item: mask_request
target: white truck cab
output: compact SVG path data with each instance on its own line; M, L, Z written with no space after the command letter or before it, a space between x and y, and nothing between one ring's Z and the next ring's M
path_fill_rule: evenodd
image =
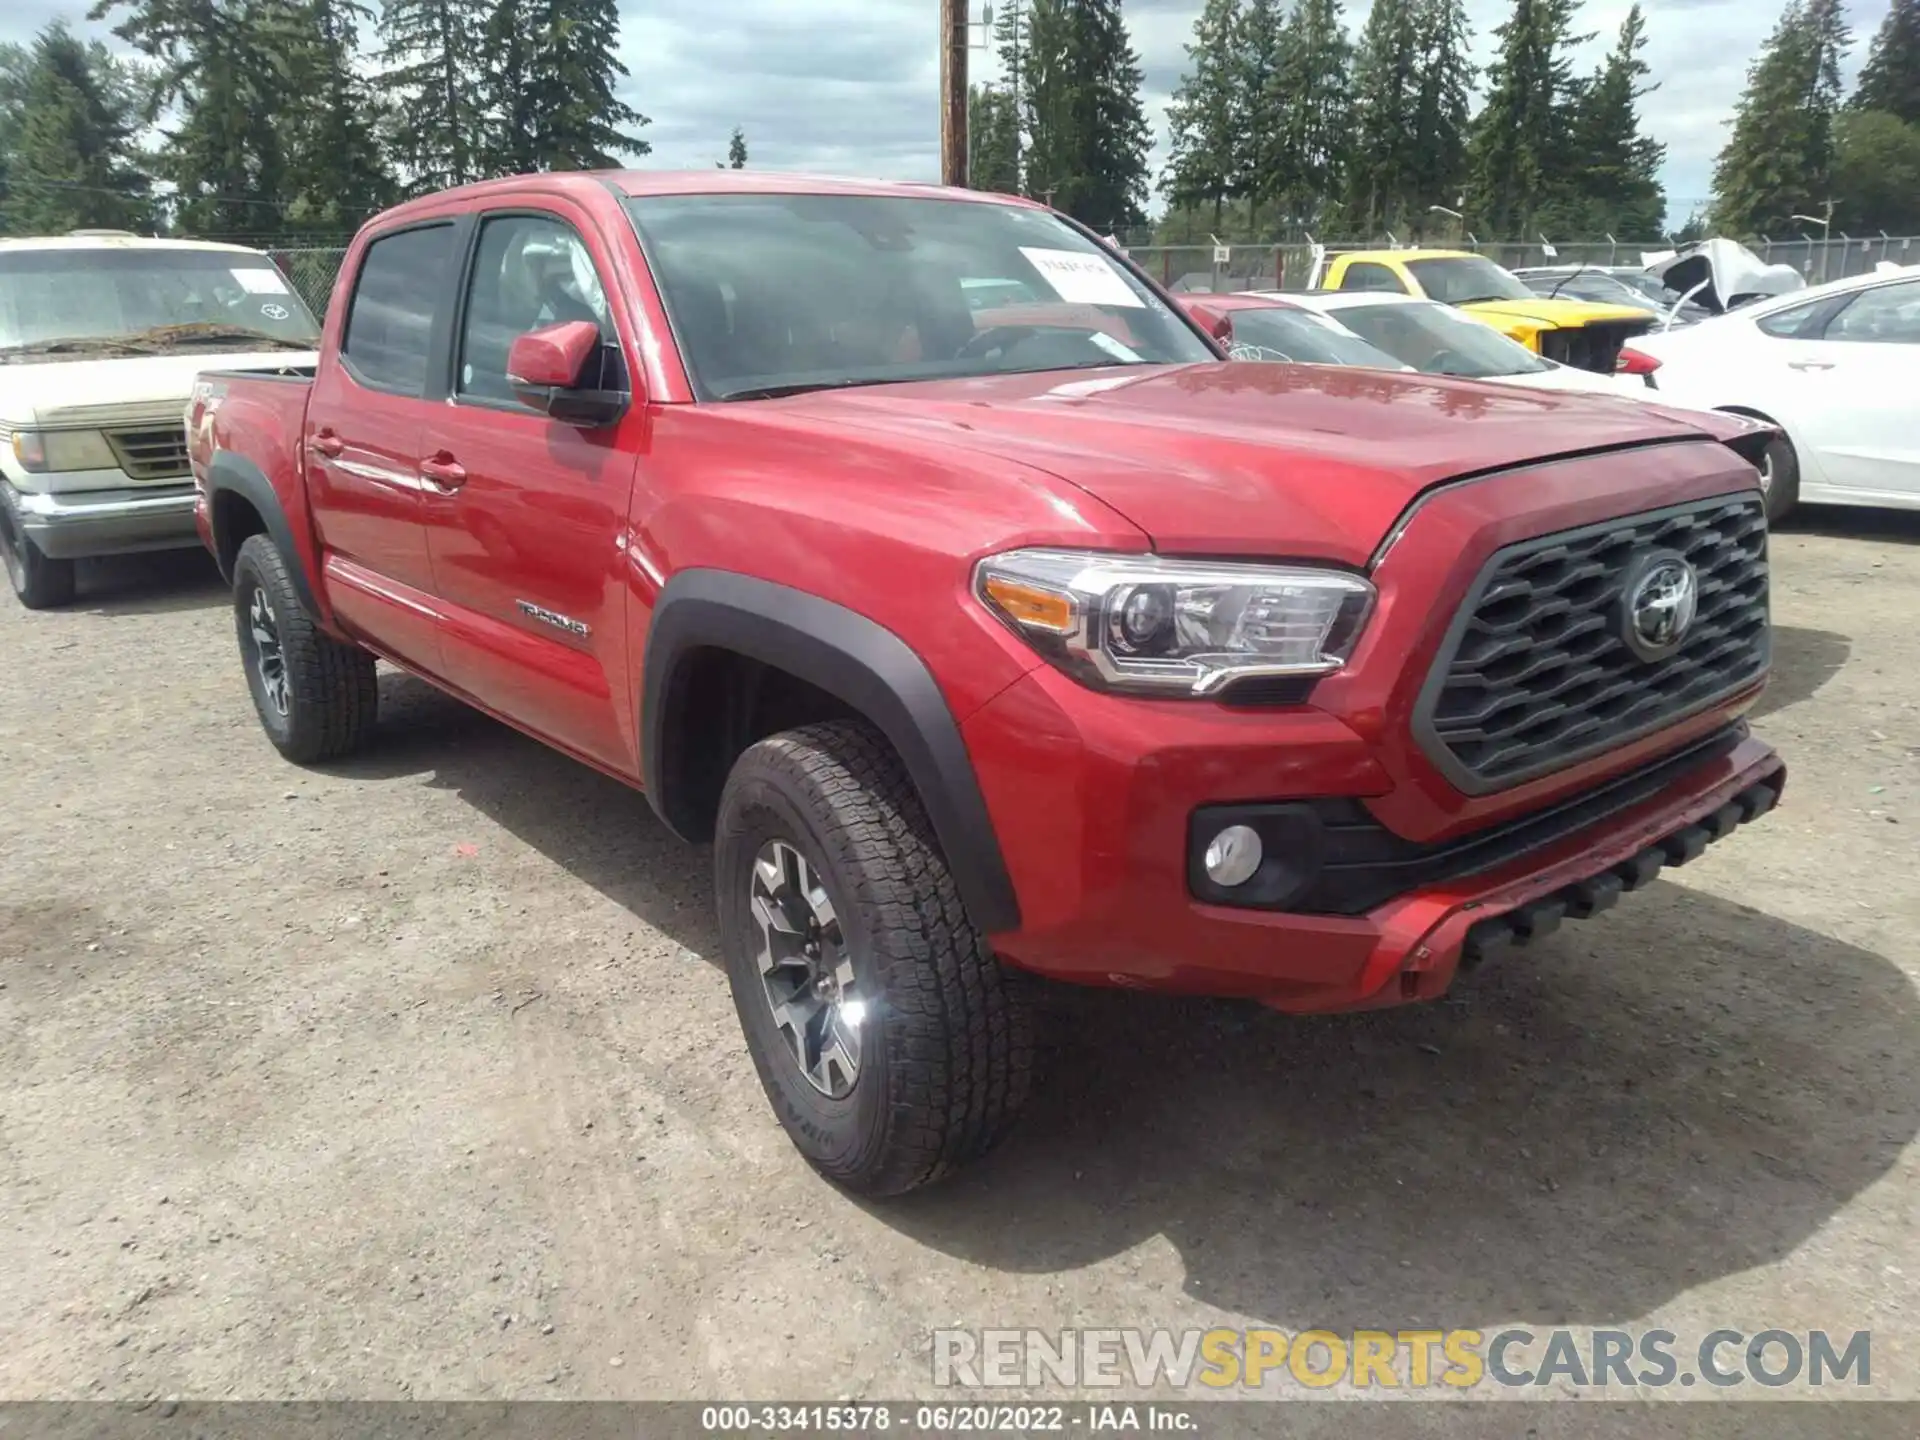
M278 370L315 365L319 325L267 254L244 247L82 230L66 236L0 240L0 553L15 594L30 609L56 607L72 598L77 558L198 545L183 417L196 374L208 368Z

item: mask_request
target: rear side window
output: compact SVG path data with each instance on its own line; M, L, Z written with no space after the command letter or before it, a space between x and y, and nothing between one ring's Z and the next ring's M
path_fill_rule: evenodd
M377 388L414 396L424 393L429 371L435 308L453 259L453 227L445 224L400 232L374 241L364 255L347 321L342 351L358 379Z
M1405 286L1389 267L1373 262L1359 262L1350 265L1346 270L1340 289L1406 294Z

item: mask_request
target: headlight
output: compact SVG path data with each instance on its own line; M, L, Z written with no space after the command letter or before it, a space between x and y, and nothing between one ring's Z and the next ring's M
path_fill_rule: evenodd
M1339 571L1252 564L1179 561L1156 556L1034 549L989 556L975 568L975 592L986 606L1061 667L1089 685L1147 693L1209 695L1242 678L1261 676L1317 676L1339 669L1357 637L1376 593L1365 579Z
M119 463L104 435L99 431L15 430L11 438L13 451L23 470L29 473L62 472L119 468Z

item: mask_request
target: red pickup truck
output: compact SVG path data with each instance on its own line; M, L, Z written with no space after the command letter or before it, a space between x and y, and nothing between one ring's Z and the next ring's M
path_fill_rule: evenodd
M926 187L717 172L550 175L490 182L413 201L371 220L348 252L311 378L203 374L187 415L202 535L233 585L240 656L266 734L294 762L326 761L374 738L378 656L640 789L673 832L712 845L721 934L737 1011L766 1090L798 1149L830 1178L871 1194L907 1191L983 1151L1006 1129L1031 1085L1035 1019L1030 977L1249 998L1300 1013L1430 999L1485 950L1590 915L1774 806L1785 769L1742 720L1769 670L1767 531L1755 468L1766 427L1641 404L1354 369L1234 363L1142 273L1091 234L1037 204Z

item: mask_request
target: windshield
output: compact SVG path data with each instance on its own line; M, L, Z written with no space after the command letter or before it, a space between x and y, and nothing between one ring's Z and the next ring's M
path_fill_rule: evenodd
M1194 330L1098 245L1045 212L1001 204L928 198L785 194L640 197L628 202L694 382L703 399L742 399L839 386L1132 364L1205 362L1218 359Z
M313 316L266 256L246 252L163 248L89 247L0 249L0 350L42 350L48 360L175 349L205 340L243 346L256 335L267 349L275 343L311 348L319 337Z
M1400 361L1349 332L1336 322L1316 313L1275 307L1231 311L1232 335L1231 353L1235 359L1371 367L1398 371L1405 368Z
M1378 348L1422 372L1470 378L1488 378L1540 372L1552 367L1527 349L1480 322L1434 303L1402 303L1344 307L1337 313L1341 323Z
M1536 298L1516 277L1483 257L1464 256L1408 261L1406 267L1419 284L1426 297L1444 304L1455 305L1487 300Z
M1671 290L1657 277L1643 273L1616 275L1617 280L1648 302L1663 315L1672 310L1680 296ZM1696 320L1708 318L1712 312L1690 301L1680 306L1678 318Z

